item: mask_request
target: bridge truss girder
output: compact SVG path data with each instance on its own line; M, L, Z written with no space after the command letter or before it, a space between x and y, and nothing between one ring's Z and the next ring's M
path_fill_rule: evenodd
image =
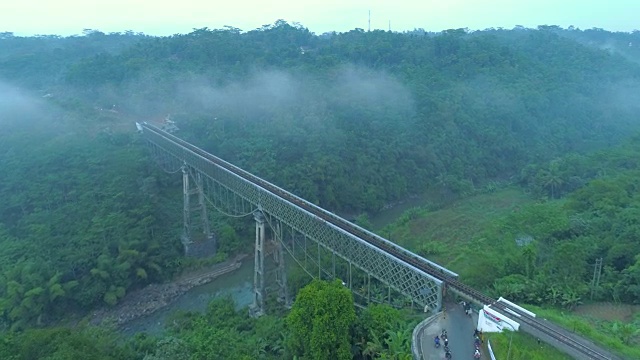
M296 232L317 243L318 246L324 248L358 268L419 305L438 311L441 307L443 282L427 273L351 234L296 205L222 167L203 156L181 145L167 136L158 134L153 131L144 131L142 136L154 146L153 152L173 156L175 163L183 164L189 173L201 175L205 188L216 189L220 194L225 193L226 199L219 201L219 210L240 216L242 210L258 209L270 219L275 219L281 226L285 225ZM298 201L315 206L291 194ZM281 243L286 247L286 243L280 238ZM323 210L329 216L337 217ZM244 208L239 210L239 203Z

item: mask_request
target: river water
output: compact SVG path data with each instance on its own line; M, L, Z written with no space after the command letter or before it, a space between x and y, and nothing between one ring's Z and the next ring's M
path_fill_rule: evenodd
M207 308L209 302L215 298L230 295L236 303L236 307L240 309L250 305L253 299L253 269L254 265L253 256L248 256L243 260L240 268L230 273L222 275L211 282L191 289L179 297L173 302L165 307L145 317L135 319L127 323L119 331L127 337L139 332L145 332L151 335L161 335L164 331L164 323L170 314L177 311L195 311L204 312Z
M191 289L164 308L144 317L133 320L125 324L120 330L123 335L130 336L136 333L144 332L150 335L161 335L164 331L165 320L173 313L177 311L194 311L205 312L210 301L216 298L230 295L236 303L237 310L250 305L253 299L253 269L254 265L253 256L249 256L242 260L242 266L233 272L222 275L211 282ZM408 199L402 203L380 212L371 217L371 222L375 230L379 230L396 219L405 211L411 208L423 205L427 200L422 197ZM264 266L270 266L271 259L266 257Z

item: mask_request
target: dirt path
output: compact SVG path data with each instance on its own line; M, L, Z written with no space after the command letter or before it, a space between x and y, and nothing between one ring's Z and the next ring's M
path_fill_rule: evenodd
M102 308L93 313L91 317L90 323L94 325L105 324L115 325L117 327L121 326L132 320L149 315L165 307L192 288L211 282L216 278L240 268L242 261L248 255L242 254L230 260L214 265L207 269L202 269L180 276L172 282L164 284L152 284L128 294L125 297L119 304L112 308Z

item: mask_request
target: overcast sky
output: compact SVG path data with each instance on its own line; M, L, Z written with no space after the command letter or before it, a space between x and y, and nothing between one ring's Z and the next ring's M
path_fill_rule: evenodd
M640 0L289 0L61 0L0 0L0 31L9 31L22 36L41 34L71 35L80 33L86 28L109 32L131 30L151 35L167 35L190 32L195 28L207 27L213 29L229 25L248 31L281 19L291 22L298 22L318 34L329 31L348 31L355 28L368 29L368 13L371 9L371 29L387 29L391 20L391 30L400 31L421 28L432 31L456 28L482 29L492 27L511 28L516 25L531 27L543 25L575 26L582 29L597 27L615 31L630 31L640 28Z

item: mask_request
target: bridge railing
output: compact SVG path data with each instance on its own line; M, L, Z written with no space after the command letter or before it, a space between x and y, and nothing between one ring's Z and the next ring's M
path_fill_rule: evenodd
M381 281L390 287L411 299L418 304L439 310L442 294L442 281L379 248L308 211L303 206L311 210L318 209L332 218L342 219L292 194L289 198L299 204L293 203L255 183L244 178L254 176L180 139L148 125L144 124L143 137L153 144L213 181L217 182L247 201L253 203L263 211L311 239L343 259Z
M269 187L277 189L281 193L286 194L288 198L293 198L298 203L302 203L305 207L310 208L317 212L319 212L337 222L342 223L347 223L352 227L358 228L360 232L365 233L369 236L375 238L378 242L383 243L387 247L391 248L412 258L418 259L422 262L450 277L457 278L458 274L436 263L422 257L401 246L398 245L378 235L356 225L302 198L262 179L257 178L256 176L242 169L195 146L173 135L147 123L143 123L140 127L151 131L193 152L213 161L218 164L223 164L228 169L233 169L232 173L239 174L243 174L244 178L255 178L261 182L269 185ZM148 132L142 134L147 136Z

